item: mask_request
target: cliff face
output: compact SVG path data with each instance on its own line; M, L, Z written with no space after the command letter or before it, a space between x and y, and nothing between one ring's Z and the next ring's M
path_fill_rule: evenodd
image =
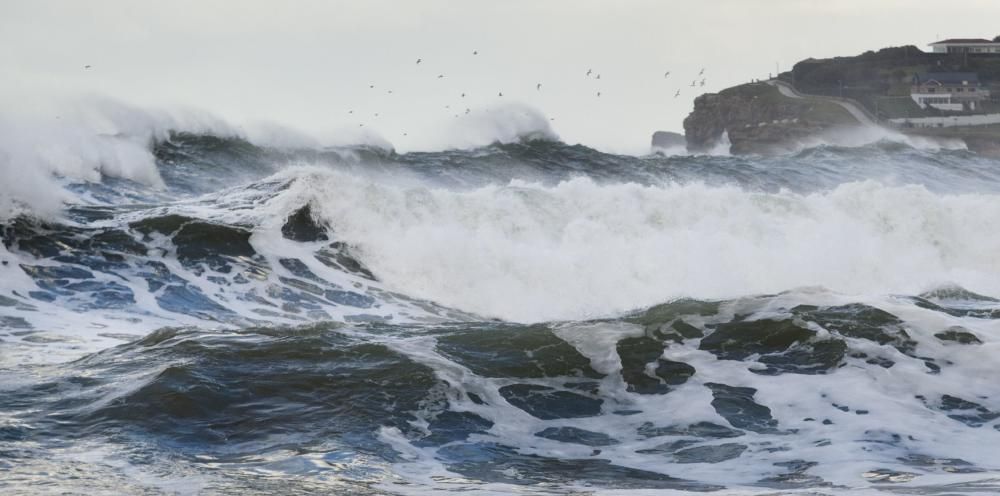
M696 98L694 110L684 121L685 134L689 151L697 153L711 150L727 132L731 145L730 152L736 154L773 154L791 151L800 143L829 129L858 124L843 108L829 102L785 97L773 86L761 82L733 87L716 94L706 94Z

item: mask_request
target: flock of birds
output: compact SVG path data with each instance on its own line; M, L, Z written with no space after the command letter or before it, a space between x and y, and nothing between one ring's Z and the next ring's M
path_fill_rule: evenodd
M696 79L692 80L689 87L703 87L706 85L705 68L701 68ZM591 69L588 68L584 76L596 80L601 80L602 77L600 73L596 73ZM461 116L470 114L473 110L466 106L464 110L454 114L456 118ZM544 84L538 81L535 85L536 92L541 92ZM421 58L415 59L415 65L419 66L425 61ZM664 79L669 79L671 75L671 71L667 71L663 75ZM679 87L674 94L675 99L682 95ZM445 74L437 74L436 79L446 79ZM505 97L502 89L497 92L497 97ZM599 90L595 92L595 97L600 98L603 94ZM376 84L370 83L369 90L376 90ZM462 99L466 98L467 93L463 91L459 95ZM479 55L478 49L471 52L474 57ZM452 109L452 105L445 105L444 107L447 111ZM351 109L346 112L353 115L355 110ZM379 117L379 112L374 112L373 117ZM393 94L392 90L388 89L386 94ZM360 123L359 126L364 127L365 123ZM555 121L554 116L549 120ZM407 132L402 134L406 136Z
M707 84L704 76L705 68L701 68L698 74L699 79L691 80L690 87L703 87ZM601 73L594 73L593 69L588 69L584 76L596 80L601 80ZM471 108L466 107L463 112L453 114L456 118L462 115L467 115L472 112ZM543 86L542 82L537 82L535 86L535 91L540 92ZM674 95L675 100L681 95L681 90L679 87ZM664 79L669 79L671 72L667 71L663 74ZM423 63L423 58L417 58L415 64L419 65ZM376 90L376 85L373 83L368 86L370 90ZM438 74L436 79L445 79L445 74ZM478 50L472 50L472 56L479 56ZM460 98L466 98L466 92L460 92ZM596 97L599 98L602 96L602 92L597 90ZM504 95L501 89L496 96L503 97ZM92 65L85 65L84 70L90 70ZM451 110L451 105L445 105L445 109ZM355 110L351 109L347 113L353 115ZM379 112L372 114L375 118L379 117ZM388 89L387 94L393 94L392 90ZM365 123L360 123L359 126L364 127ZM556 118L550 118L552 122ZM406 136L407 132L402 134Z

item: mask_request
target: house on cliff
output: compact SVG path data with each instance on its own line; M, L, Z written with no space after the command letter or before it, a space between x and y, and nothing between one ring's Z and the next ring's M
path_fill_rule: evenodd
M913 75L910 96L920 107L925 109L929 107L945 111L975 111L978 104L990 100L990 90L980 82L977 73L961 72L948 72L944 73L930 73Z
M948 39L929 44L934 53L965 54L996 54L1000 55L1000 42L983 39Z

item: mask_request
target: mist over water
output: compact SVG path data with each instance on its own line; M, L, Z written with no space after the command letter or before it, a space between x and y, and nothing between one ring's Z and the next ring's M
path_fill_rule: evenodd
M197 112L151 112L106 101L58 109L59 120L9 112L0 119L0 239L0 488L26 492L426 494L439 492L565 494L569 491L748 494L970 494L999 491L1000 406L995 382L1000 310L1000 163L959 149L882 134L839 136L778 158L680 154L614 155L559 141L546 116L526 106L505 106L461 121L416 151L399 153L373 130L326 141L276 125L234 126Z

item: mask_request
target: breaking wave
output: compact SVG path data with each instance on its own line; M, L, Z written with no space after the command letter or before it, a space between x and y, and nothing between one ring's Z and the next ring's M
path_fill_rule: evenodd
M107 107L91 127L58 124L15 147L4 142L0 262L0 486L26 491L182 492L423 493L440 489L486 493L649 490L687 492L866 494L883 491L969 493L998 490L993 439L1000 439L1000 393L994 383L1000 290L1000 163L962 150L922 148L885 140L858 147L820 145L781 157L614 155L559 142L542 115L512 106L423 152L400 153L376 138L333 146L275 126L252 133L190 118L138 119L134 109Z

